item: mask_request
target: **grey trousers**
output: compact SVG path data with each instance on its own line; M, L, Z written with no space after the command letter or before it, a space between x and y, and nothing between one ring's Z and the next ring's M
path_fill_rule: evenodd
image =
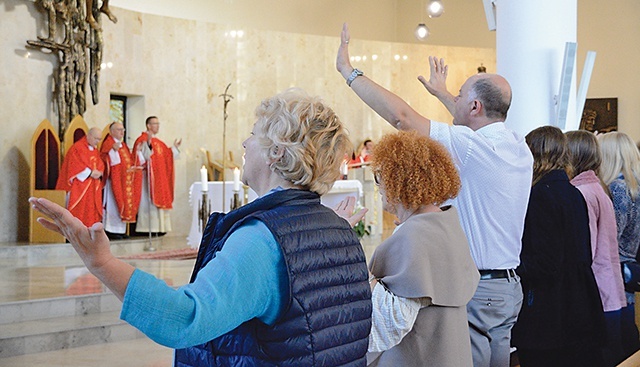
M519 276L499 279L480 280L477 290L467 307L469 326L474 367L509 367L510 361L510 346L511 330L516 321L522 305L523 295Z

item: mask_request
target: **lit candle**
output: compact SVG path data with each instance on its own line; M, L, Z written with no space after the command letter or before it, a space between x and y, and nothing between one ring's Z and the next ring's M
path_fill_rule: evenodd
M200 171L201 177L201 191L203 192L207 192L208 190L208 179L207 170L205 166L203 165Z
M233 190L237 192L239 191L240 187L240 172L238 168L236 168L238 167L234 168L234 183Z

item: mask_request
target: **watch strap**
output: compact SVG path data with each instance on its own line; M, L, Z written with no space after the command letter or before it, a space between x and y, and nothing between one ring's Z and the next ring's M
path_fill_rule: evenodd
M350 75L347 79L346 82L349 87L350 87L353 81L359 76L361 76L365 74L360 70L356 68L354 68Z

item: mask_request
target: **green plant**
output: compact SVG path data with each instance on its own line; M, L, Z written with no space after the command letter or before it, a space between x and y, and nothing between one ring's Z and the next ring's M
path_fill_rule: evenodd
M365 225L364 220L360 220L353 228L359 238L361 238L365 236L370 234L371 227L370 225L366 226Z

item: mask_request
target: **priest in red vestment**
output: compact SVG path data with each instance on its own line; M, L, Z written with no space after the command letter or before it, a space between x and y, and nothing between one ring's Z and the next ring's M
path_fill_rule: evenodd
M97 147L101 137L101 131L97 128L91 128L87 135L73 144L65 156L55 189L67 191L67 209L89 227L95 223L102 221L102 193L103 183L101 179L104 173L105 167Z
M170 216L169 211L172 207L174 196L174 160L179 154L179 147L182 140L176 139L171 149L156 136L159 130L160 120L155 116L151 116L146 119L147 131L143 132L134 144L134 151L138 152L144 167L142 178L142 192L136 226L136 232L150 232L163 234L171 230Z
M126 237L126 223L135 222L140 202L142 179L141 181L142 168L138 162L137 156L132 154L124 139L125 128L120 122L114 122L110 125L109 134L101 145L101 156L106 166L106 181L104 191L104 209L103 222L105 230L111 239L121 239Z

